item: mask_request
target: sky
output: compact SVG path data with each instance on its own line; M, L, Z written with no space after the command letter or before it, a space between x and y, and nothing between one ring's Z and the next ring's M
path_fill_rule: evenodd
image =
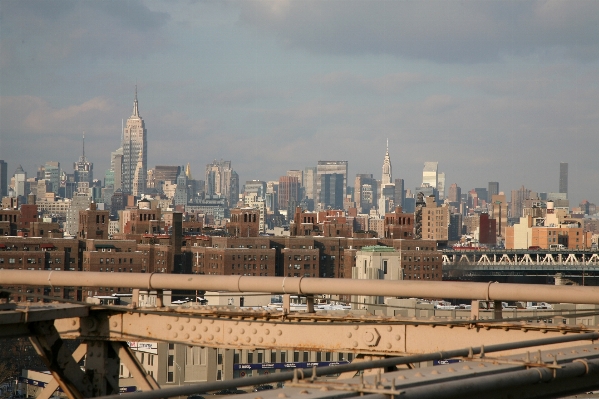
M102 179L109 166L111 152L120 147L122 121L131 115L136 84L140 111L148 132L148 166L190 164L193 178L204 179L205 165L216 159L231 160L242 182L253 179L274 180L289 170L315 166L319 160L348 160L351 185L356 173L371 173L380 180L387 138L394 178L403 178L407 189L421 185L424 161L437 161L446 178L446 187L457 182L463 192L497 180L505 193L523 186L537 192L558 192L559 162L569 162L569 194L572 207L585 199L599 204L599 1L568 1L346 0L206 1L69 0L0 0L0 158L6 161L11 176L20 163L30 176L47 161L58 161L69 174L82 151L82 135L85 131L85 155L94 165L94 177Z

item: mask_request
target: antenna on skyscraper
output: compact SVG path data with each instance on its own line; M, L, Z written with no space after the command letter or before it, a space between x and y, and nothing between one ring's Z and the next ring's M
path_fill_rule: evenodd
M83 130L82 151L83 149L82 154L83 158L85 158L85 133Z

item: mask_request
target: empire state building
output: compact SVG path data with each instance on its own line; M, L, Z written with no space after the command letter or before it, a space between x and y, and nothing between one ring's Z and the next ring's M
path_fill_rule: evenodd
M124 129L122 146L123 150L122 180L123 192L132 194L138 196L144 193L146 187L147 173L147 132L143 119L140 117L138 109L137 88L136 89L132 115L128 119Z

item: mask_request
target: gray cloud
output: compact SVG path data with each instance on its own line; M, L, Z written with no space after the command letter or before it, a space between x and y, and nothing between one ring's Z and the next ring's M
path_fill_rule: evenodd
M310 0L304 1L242 1L240 18L241 22L259 31L274 33L286 46L326 54L386 54L438 62L465 63L493 61L507 55L553 57L560 56L585 60L596 60L599 55L599 14L599 2L591 0L559 1L456 1L434 0L408 1L350 1L346 2Z
M152 11L138 0L116 1L117 0L94 1L49 0L45 1L23 0L3 0L0 6L0 34L3 38L1 42L2 67L13 73L20 68L32 68L34 64L46 67L71 61L75 66L85 59L95 60L109 58L139 57L155 51L166 44L161 32L169 17L166 13Z

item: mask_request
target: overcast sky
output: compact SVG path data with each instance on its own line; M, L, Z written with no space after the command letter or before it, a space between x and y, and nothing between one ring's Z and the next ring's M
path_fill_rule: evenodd
M86 136L86 155L94 164L94 177L103 179L111 152L120 146L121 122L131 115L136 82L138 87L139 110L148 130L148 166L191 164L193 177L204 179L205 165L215 159L231 160L242 182L253 179L273 180L289 170L315 166L318 160L349 160L350 185L356 173L373 173L379 180L388 137L394 178L404 178L408 189L420 184L424 161L437 161L448 186L455 182L465 191L499 180L501 192L524 186L538 192L558 192L559 162L568 162L571 207L586 199L599 204L599 1L375 1L250 1L138 1L0 0L0 158L8 162L10 176L21 163L30 177L45 161L59 161L68 173L80 155L82 131Z

